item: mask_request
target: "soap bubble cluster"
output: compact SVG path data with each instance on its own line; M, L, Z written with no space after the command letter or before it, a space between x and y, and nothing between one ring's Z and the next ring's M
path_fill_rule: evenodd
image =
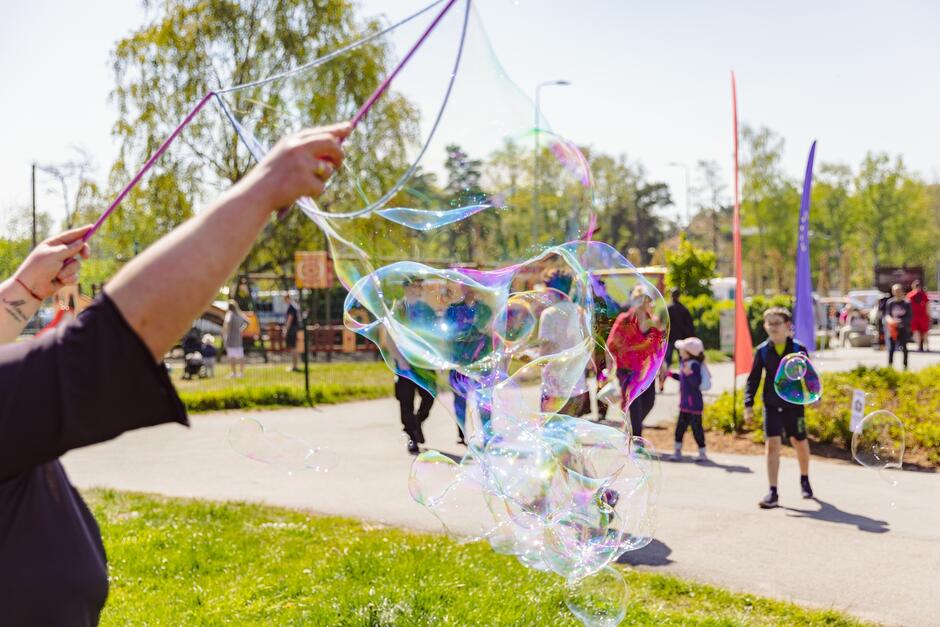
M579 591L626 551L644 547L652 538L660 479L658 461L648 444L631 434L623 412L655 380L665 355L669 321L663 295L618 252L605 244L590 241L594 186L588 160L577 146L554 132L540 114L532 126L533 103L500 66L471 0L455 0L345 145L346 158L320 198L299 200L299 207L325 234L337 279L349 290L343 310L345 326L376 343L390 369L434 394L444 372L466 407L457 416L469 448L461 459L430 450L416 457L409 481L410 494L456 536L488 540L493 548L535 569L559 573ZM345 118L362 100L338 87L306 108L286 110L271 94L279 89L310 94L341 81L351 60L381 58L387 73L422 34L438 11L428 9L282 75L218 93L219 103L255 159L286 132ZM588 378L604 371L613 388L603 397L610 405L604 425L583 419ZM245 448L251 457L280 458L257 450L279 449L254 434ZM572 599L572 612L587 617L594 605Z
M486 539L497 552L514 556L529 568L556 573L573 583L596 574L627 551L643 547L652 540L660 478L659 461L648 442L631 436L622 410L653 381L663 359L669 324L662 295L615 250L603 243L575 242L552 248L533 260L498 270L437 269L414 262L394 262L351 288L346 304L368 313L346 323L378 344L389 364L400 372L402 359L416 369L457 371L468 381L465 432L469 452L459 459L434 451L423 452L413 463L408 485L413 498L438 518L446 531L465 540ZM622 424L601 424L565 413L569 400L582 391L586 374L608 365L617 373L624 401L615 411ZM597 363L594 350L600 347L604 362ZM537 284L526 283L526 277L537 277ZM596 331L606 321L603 335Z
M776 392L781 398L793 404L806 405L817 402L822 397L822 383L819 374L807 355L800 353L791 353L782 358L775 376L773 384Z

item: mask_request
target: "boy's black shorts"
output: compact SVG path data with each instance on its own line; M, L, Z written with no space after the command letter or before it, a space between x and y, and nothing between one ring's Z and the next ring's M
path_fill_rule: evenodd
M765 437L781 436L785 433L788 438L794 438L799 441L806 440L806 435L805 416L798 412L780 407L764 406L764 429Z

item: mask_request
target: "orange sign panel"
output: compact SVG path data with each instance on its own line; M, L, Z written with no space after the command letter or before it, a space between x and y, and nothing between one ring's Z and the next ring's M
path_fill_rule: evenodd
M297 288L322 289L332 287L333 279L332 264L326 251L296 251L295 256L295 280Z

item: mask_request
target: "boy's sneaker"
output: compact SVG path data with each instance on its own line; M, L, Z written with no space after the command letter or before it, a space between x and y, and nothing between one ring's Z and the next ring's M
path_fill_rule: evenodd
M810 485L808 478L801 478L801 487L802 497L805 499L809 499L813 498L813 491Z
M778 507L778 495L776 491L771 490L764 498L759 501L759 507L762 509L770 509Z
M706 451L707 450L703 448L698 450L698 456L697 460L701 462L709 461Z
M418 446L414 439L408 438L408 452L413 455L417 455L421 452Z
M682 461L683 457L681 451L682 450L678 450L676 451L675 451L668 457L669 461L677 462Z

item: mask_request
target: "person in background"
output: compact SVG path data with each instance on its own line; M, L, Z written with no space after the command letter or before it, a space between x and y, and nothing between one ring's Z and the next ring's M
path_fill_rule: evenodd
M231 299L229 303L229 308L225 315L223 322L222 335L227 358L230 364L231 370L230 378L244 377L245 360L242 333L247 327L249 323L235 300Z
M629 412L632 436L642 436L643 422L655 403L655 378L659 372L651 372L656 353L660 350L664 338L660 322L653 313L652 298L643 284L637 284L631 292L630 308L618 316L613 325L607 341L608 353L616 363L608 364L608 372L616 372L621 388L621 409ZM648 384L631 402L629 394L644 382Z
M207 377L214 377L214 366L216 362L218 351L215 345L215 340L211 334L204 334L201 339L201 343L199 351L203 356L205 371Z
M698 461L708 461L705 438L702 421L703 401L701 389L705 356L703 343L697 336L678 340L675 346L680 355L679 372L670 371L668 376L679 381L680 389L680 410L675 431L674 450L671 460L678 461L682 459L682 443L686 429L690 426L698 448Z
M860 335L866 332L869 324L868 320L858 309L850 305L839 330L838 342L840 346L844 347L849 341L853 334Z
M751 371L747 380L744 397L745 421L752 422L754 415L753 406L763 377L764 430L766 441L767 471L770 489L768 493L759 503L760 509L778 508L778 484L779 460L783 434L788 437L797 454L800 470L801 491L803 498L813 498L813 492L808 478L810 453L806 430L804 406L787 402L777 394L773 382L783 357L792 353L802 353L808 356L807 348L792 338L792 318L789 310L782 307L772 307L763 312L764 328L768 335L767 339L756 348Z
M672 288L671 293L671 303L667 308L669 319L669 332L665 364L666 368L671 367L677 340L691 337L695 335L694 321L689 310L680 300L681 292L678 288ZM664 368L659 378L659 392L663 391L667 376Z
M560 293L562 298L544 310L539 317L538 339L542 356L557 355L582 343L590 331L587 327L584 310L570 299L569 294L573 284L573 277L568 271L550 270L545 279L546 287ZM581 417L591 412L590 395L584 368L579 373L569 372L570 366L550 361L542 370L542 396L540 406L542 412L552 412L575 417Z
M285 346L291 357L291 365L288 372L299 372L298 364L299 356L297 350L297 339L298 333L301 327L301 320L300 311L292 295L289 291L285 298L285 301L287 306L283 325L285 341Z
M886 305L891 296L890 294L885 294L877 301L877 305L873 307L869 315L869 320L872 325L876 327L878 336L874 346L875 350L881 350L885 348L886 344L885 319Z
M925 352L931 323L931 318L929 310L929 298L927 292L923 290L920 280L914 280L912 283L912 290L906 295L912 309L911 330L918 345L920 352Z
M492 309L477 298L474 290L466 285L460 285L461 297L458 301L451 303L445 311L443 319L453 337L453 351L452 358L454 362L463 365L469 365L486 356L492 346L491 341L485 331L492 318ZM466 445L466 418L467 402L475 387L473 379L455 370L449 372L449 382L454 394L454 408L458 432L457 444Z
M408 439L407 448L409 453L416 455L420 453L419 445L425 442L422 424L429 416L437 390L436 371L415 366L408 361L389 338L385 335L386 343L395 361L395 396L400 406L400 419L405 433ZM419 333L432 328L437 323L437 316L433 308L425 301L423 293L423 280L419 278L406 278L403 282L404 298L398 301L393 307L395 315L406 327ZM415 411L414 400L416 392L420 399L419 407Z
M888 351L888 366L892 368L895 351L900 348L903 354L903 364L904 370L908 369L909 354L907 345L910 340L911 334L912 308L911 303L907 301L902 284L894 284L892 288L893 297L886 302L884 319L885 331L885 338Z

